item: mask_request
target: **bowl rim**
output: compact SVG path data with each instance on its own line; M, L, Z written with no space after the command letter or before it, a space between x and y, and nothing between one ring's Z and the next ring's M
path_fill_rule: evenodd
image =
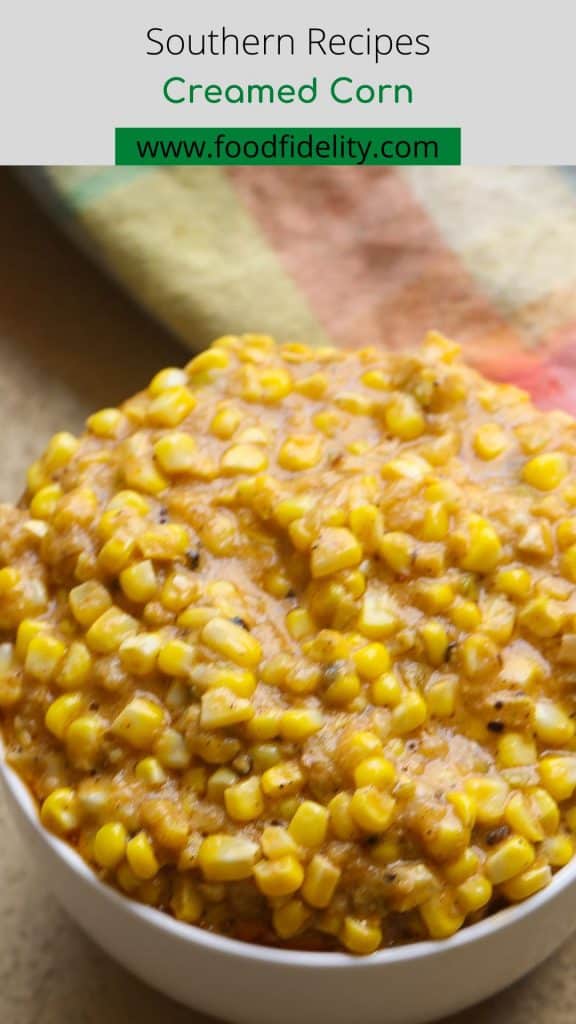
M6 761L3 739L0 730L0 778L15 803L35 833L67 867L105 901L116 909L127 913L139 921L185 942L201 946L227 957L240 957L266 964L274 964L286 967L359 970L421 960L461 948L506 930L528 917L576 881L576 857L555 873L550 884L521 903L504 908L474 924L466 926L447 939L419 941L376 951L368 956L355 956L347 953L302 951L270 947L219 935L196 926L178 921L170 915L132 899L102 881L74 848L42 826L34 797L20 776Z

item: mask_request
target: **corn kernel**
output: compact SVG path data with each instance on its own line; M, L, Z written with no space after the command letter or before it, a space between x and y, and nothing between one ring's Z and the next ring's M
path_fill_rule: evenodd
M190 542L188 531L182 525L174 523L166 523L150 528L139 535L137 543L139 548L145 559L151 559L165 561L171 561L184 555L189 548Z
M522 472L522 479L531 486L543 491L548 491L557 487L568 475L569 467L566 456L562 453L554 452L536 456L524 464Z
M150 787L156 787L161 785L165 782L167 777L163 767L157 758L151 756L138 761L135 767L135 776L146 785Z
M473 521L469 528L466 549L460 560L461 568L471 572L488 573L494 569L500 560L502 553L502 546L496 530L485 520L480 519Z
M255 776L228 787L224 795L226 811L233 820L245 822L255 820L262 815L264 808L264 803L259 779Z
M341 876L341 870L326 857L320 854L315 854L306 869L304 881L302 888L302 896L309 905L317 909L323 909L329 906Z
M399 532L388 532L380 536L378 544L378 551L380 555L394 572L403 575L408 573L412 564L414 549L415 551L413 539L409 535Z
M546 700L536 701L534 716L534 731L539 740L547 745L556 746L565 746L573 739L575 732L574 722L560 706L552 701Z
M517 568L503 569L498 572L495 578L494 584L496 589L504 593L509 596L522 598L528 595L532 587L532 578L530 573L526 568L519 567Z
M293 937L299 933L304 927L310 916L310 912L300 900L296 899L292 899L276 908L273 913L273 925L276 932L281 939L288 939Z
M190 879L186 877L177 877L175 880L170 906L176 918L189 924L194 924L198 922L202 916L204 908L204 902L202 896L194 882Z
M397 676L392 672L387 672L373 682L371 688L371 692L372 702L378 706L387 706L394 707L400 702L402 695L402 686Z
M162 646L162 639L159 634L149 633L128 636L120 645L118 653L123 669L139 677L151 674L155 670L159 653Z
M540 848L540 851L550 865L554 867L560 867L566 865L573 857L575 850L574 842L567 834L559 834L545 838Z
M448 938L461 928L464 922L464 915L451 897L449 893L443 892L427 900L418 908L431 939L441 939Z
M97 437L106 438L115 438L119 437L127 423L127 419L120 410L113 408L103 408L90 416L86 421L86 426L89 431Z
M41 631L31 639L28 645L25 661L25 670L31 676L43 682L49 682L55 675L66 653L66 647L63 642L45 632Z
M361 648L353 655L354 664L359 675L369 680L375 680L389 669L391 660L389 652L386 646L380 642L372 642Z
M544 832L537 815L529 800L520 791L512 794L506 805L505 814L505 821L515 832L531 842L539 842L544 839Z
M65 742L68 758L76 769L82 771L93 771L101 751L102 738L107 724L98 714L85 714L74 718L67 727L65 733Z
M328 806L330 815L330 826L331 830L337 838L343 841L348 841L358 838L359 832L351 813L350 807L352 798L351 795L345 792L341 792L332 798Z
M299 792L305 784L301 769L297 763L285 762L274 766L265 771L261 778L261 784L264 793L271 798L291 796Z
M153 846L147 834L143 830L126 843L126 858L129 866L135 875L140 879L147 880L152 878L158 873L160 866L156 857Z
M98 865L109 870L115 869L124 859L128 837L124 825L120 822L111 822L102 826L97 832L94 838L93 851L94 858Z
M149 748L160 731L164 723L165 714L161 706L144 697L134 697L122 710L113 721L111 731L118 737L136 749L144 749Z
M235 445L228 449L224 454L221 461L221 467L224 472L229 474L258 473L266 469L268 462L268 458L265 451L261 445L245 443Z
M138 624L136 620L116 607L111 607L92 623L86 634L86 643L92 651L104 654L113 652L119 649L123 641L138 630Z
M504 779L486 776L468 777L464 783L465 792L475 801L477 820L479 824L490 826L495 825L502 821L510 789Z
M552 873L548 865L539 864L529 868L503 885L502 891L506 898L511 901L521 901L536 893L549 884L552 879Z
M174 427L181 424L196 406L196 397L184 386L174 386L165 389L153 397L148 408L148 419L153 425L161 427Z
M426 703L422 696L415 691L411 691L404 694L400 702L392 711L392 726L395 733L402 735L413 731L421 727L426 720L428 714Z
M253 716L254 708L247 699L238 697L229 689L222 687L210 690L201 697L201 713L200 720L202 728L210 730L225 728L248 720Z
M430 663L435 667L437 667L444 662L449 642L448 635L444 626L440 621L428 620L420 628L420 634L423 644L425 653Z
M80 807L77 795L72 788L64 787L53 790L43 801L40 814L42 823L45 827L58 834L65 835L75 831L80 826Z
M300 804L289 825L289 832L296 843L306 847L320 846L326 837L329 818L329 810L321 805L312 801L307 800Z
M260 661L262 652L259 642L245 629L226 619L217 616L209 620L202 630L201 639L212 650L223 657L245 668L253 668Z
M72 613L79 624L85 628L90 627L112 604L110 595L103 585L95 581L88 581L70 590L68 598Z
M499 764L504 768L509 768L534 764L537 759L537 752L535 744L531 738L516 732L509 732L502 736L498 742L498 756Z
M456 898L459 906L465 914L472 914L488 904L492 896L492 885L490 881L481 874L475 874L466 879L456 887Z
M288 631L293 639L298 640L303 639L310 635L314 630L314 623L309 613L303 607L289 612L286 618L286 624Z
M354 770L354 778L356 787L360 788L372 786L378 789L383 789L392 786L396 778L396 771L393 763L386 758L377 756L368 758L360 762Z
M300 887L304 878L304 868L294 856L288 855L274 860L261 860L254 866L254 877L257 885L261 892L270 897L276 897L290 895L297 891Z
M348 568L352 568L358 565L362 558L362 548L352 533L347 528L327 527L321 530L313 550L310 563L311 573L314 578L320 578Z
M384 412L384 417L387 429L394 436L404 440L412 440L420 436L426 429L426 422L420 406L410 394L400 394L387 405Z
M145 603L153 598L157 591L158 583L153 564L150 560L145 560L136 563L120 572L119 579L123 592L128 598L136 603Z
M266 857L270 860L278 859L289 855L298 857L299 849L297 844L286 828L279 826L268 826L263 831L261 839L262 850Z
M153 749L156 757L163 767L167 768L174 771L181 771L187 768L191 759L191 754L188 748L185 737L175 729L171 728L165 728L155 740Z
M50 519L55 512L60 498L62 494L62 488L57 484L49 484L37 491L30 503L30 512L33 517L37 519Z
M568 800L573 794L576 788L576 756L548 756L541 759L539 763L540 778L543 786L556 801Z
M322 441L318 435L301 435L297 434L290 437L283 443L278 453L278 463L283 469L293 472L314 468L320 461L322 457Z
M458 689L458 680L456 676L447 676L431 682L426 691L426 702L429 714L437 718L450 718L455 712Z
M212 882L222 882L239 881L251 877L259 849L257 844L241 836L233 836L222 834L213 834L203 840L198 855L198 864L206 880Z
M376 921L356 918L351 916L346 916L340 938L343 943L350 952L365 955L374 952L380 945L382 941L382 930Z
M321 712L312 708L291 708L283 713L280 722L280 733L283 738L289 741L296 742L302 742L319 731L323 725L323 716Z
M469 846L454 860L443 865L444 874L448 882L457 886L471 876L475 875L480 865L480 860L477 853Z
M380 791L372 786L365 786L355 790L350 805L350 812L354 821L363 831L375 834L386 831L392 820L397 802L388 794Z
M508 881L528 868L533 863L535 856L534 846L522 836L512 836L505 840L487 857L485 868L488 879L494 884L501 884Z

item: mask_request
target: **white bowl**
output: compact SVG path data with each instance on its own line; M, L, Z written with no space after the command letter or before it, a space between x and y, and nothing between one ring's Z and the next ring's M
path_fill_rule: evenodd
M0 739L0 775L15 821L62 905L99 946L144 981L183 1004L238 1024L320 1024L327 1019L332 1024L417 1024L451 1014L502 990L543 961L564 941L576 926L576 860L559 872L548 887L521 905L501 911L446 940L421 942L357 958L342 954L281 951L224 938L175 921L171 917L132 901L100 882L78 854L40 825L34 801L19 777L5 763Z

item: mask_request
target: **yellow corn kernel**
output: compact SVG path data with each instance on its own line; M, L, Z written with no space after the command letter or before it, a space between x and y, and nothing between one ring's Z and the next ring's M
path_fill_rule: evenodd
M213 803L224 803L224 799L226 790L238 781L238 775L230 768L223 766L212 773L207 782L205 796Z
M189 924L194 924L200 920L204 909L204 901L196 883L187 876L175 878L172 896L170 903L171 908L176 918Z
M448 635L444 626L441 622L433 620L428 620L421 626L419 630L426 656L431 665L437 667L444 662L449 642Z
M286 624L288 631L293 639L298 640L305 638L313 633L315 627L312 619L308 611L302 608L298 608L288 613L286 617Z
M125 639L136 632L138 628L138 623L134 618L116 607L111 607L92 623L86 634L86 642L91 650L98 653L107 654L117 651Z
M298 808L288 827L290 834L296 843L306 847L321 846L326 836L330 814L327 808L310 800L305 800Z
M50 519L55 512L60 498L62 494L62 488L57 484L48 484L37 491L30 503L30 512L33 517L37 519Z
M556 536L559 548L563 550L575 544L576 542L576 517L563 518L557 523L556 532Z
M413 539L407 534L399 532L387 532L380 536L378 543L378 552L392 570L399 574L407 574L411 566L415 547Z
M351 813L350 807L352 798L350 794L345 792L341 792L331 799L328 805L330 816L330 826L331 830L337 838L343 841L349 841L359 837L359 833Z
M213 834L204 839L198 853L198 864L206 881L213 882L220 882L239 881L251 877L259 849L257 844L239 835Z
M486 676L495 672L499 665L499 650L496 644L489 637L476 633L466 637L461 645L460 652L462 668L467 676L471 678Z
M531 801L523 793L517 792L511 795L506 805L504 819L512 830L531 842L539 842L544 839L544 831Z
M254 877L257 885L261 892L270 897L277 897L291 895L299 889L304 878L304 869L297 859L291 855L287 855L274 860L260 860L254 867Z
M378 706L387 706L394 707L400 702L402 695L402 686L397 676L392 672L387 672L382 675L372 683L371 690L371 694L372 702Z
M145 749L150 747L164 724L165 713L162 707L151 700L143 697L134 697L122 710L113 721L111 728L112 733L136 749Z
M576 756L553 756L543 757L539 763L539 769L542 785L555 800L560 801L569 799L573 794L576 788Z
M224 472L229 474L258 473L266 469L268 462L268 458L266 452L261 445L246 443L235 445L228 449L224 454L221 460L221 467Z
M531 486L543 491L548 491L557 487L568 475L569 469L568 461L564 453L552 452L538 455L526 462L522 470L522 480Z
M120 822L110 822L98 829L94 838L93 849L94 858L98 865L109 870L114 869L121 863L125 855L128 838L125 826Z
M107 511L112 512L119 510L123 512L127 511L138 516L146 516L150 510L150 505L149 501L136 491L128 490L120 490L113 495L107 506Z
M195 439L188 433L175 431L164 435L154 445L153 449L155 457L162 471L169 476L179 474L194 473L198 464L198 445Z
M458 885L477 872L480 865L480 859L478 855L471 847L467 847L456 859L443 865L444 874L448 882L454 885Z
M474 450L478 457L486 461L492 460L504 452L508 446L508 439L506 433L498 423L485 423L476 430L473 437L473 444Z
M276 908L273 913L273 925L276 932L280 938L285 939L291 938L298 934L304 927L310 916L310 912L300 900L296 899L292 899Z
M201 699L201 711L200 722L203 729L216 730L247 721L254 715L254 709L252 705L246 698L237 697L230 689L219 687L204 693Z
M264 793L271 798L292 796L300 791L304 784L304 778L298 763L285 762L273 766L265 771L261 778L261 784Z
M242 421L242 414L240 410L229 404L222 404L217 407L217 410L212 420L210 428L215 435L222 440L226 440L230 439Z
M565 623L567 615L562 603L543 595L535 598L528 602L521 611L518 618L519 623L540 638L550 638L560 633Z
M86 683L92 668L92 657L85 645L81 642L73 642L69 648L55 676L55 681L61 689L79 689Z
M118 438L128 421L124 415L120 410L113 408L103 408L90 416L86 421L86 426L89 431L96 436L102 438Z
M120 888L126 893L131 894L135 892L141 885L142 880L137 877L127 863L122 862L116 872L116 880Z
M471 523L469 527L466 549L460 559L460 566L465 570L473 572L488 573L494 569L500 560L502 553L502 546L498 534L488 521L479 518Z
M364 386L379 390L389 390L390 386L390 378L381 370L374 369L365 372L362 376L361 381Z
M383 643L375 641L364 646L354 653L353 658L356 669L359 675L369 680L375 680L389 669L391 661L389 652L387 648Z
M308 495L298 495L278 502L274 510L274 516L279 525L283 527L287 527L293 522L302 517L314 506Z
M5 567L0 570L0 595L8 595L12 589L16 588L21 582L22 577L19 571L12 567ZM37 633L39 630L34 626L31 633L33 633L35 628ZM27 624L35 620L24 620ZM45 624L42 624L42 628L45 628ZM27 637L28 642L31 636ZM25 623L20 623L21 626Z
M425 611L432 614L443 611L449 608L453 601L454 597L454 591L451 585L445 582L426 581L419 584L416 592L419 604Z
M546 834L553 834L557 832L560 820L560 811L558 805L552 796L543 788L537 787L530 792L531 801L536 811L540 823Z
M149 394L154 397L172 388L185 386L188 380L186 372L180 368L172 367L168 367L158 372L152 379L148 388Z
M31 494L34 494L44 486L50 483L49 477L43 464L42 460L37 460L28 467L27 474L27 487Z
M576 582L576 544L573 544L564 551L561 561L561 570L566 577L573 582Z
M155 426L166 427L175 427L181 424L196 406L196 397L184 386L176 386L165 389L153 397L148 408L148 421Z
M248 669L234 668L218 668L214 667L200 679L196 680L192 671L192 679L200 685L209 688L226 688L239 697L250 698L256 689L256 679L253 672ZM252 721L247 726L249 736L253 738L271 738L271 734L259 735L257 732L251 733ZM260 728L266 729L264 723L267 712L260 713ZM278 729L272 735L278 735ZM278 724L278 718L275 723Z
M42 460L49 472L53 472L68 464L78 449L80 444L79 440L72 434L66 432L62 432L54 435L51 439Z
M477 820L479 824L490 826L495 825L502 821L510 789L504 779L494 778L487 776L474 776L466 779L464 783L465 792L475 802Z
M255 667L261 659L262 651L259 642L244 628L224 618L217 616L208 621L202 630L201 637L203 643L216 653L242 667L249 668Z
M156 857L152 843L146 832L142 831L127 842L126 847L126 858L129 866L137 878L145 880L151 879L158 873L160 866Z
M426 429L426 421L421 408L417 401L410 394L398 394L386 407L384 413L385 424L389 432L402 440L412 440L422 435Z
M286 828L279 826L268 826L263 831L261 838L262 849L265 856L270 860L278 859L289 855L294 856L298 856L299 852L299 847Z
M139 677L148 675L155 671L158 657L162 644L162 638L159 634L151 633L144 633L128 636L120 645L118 653L122 666L126 671Z
M529 594L532 587L532 578L530 573L526 568L519 567L517 568L503 569L498 572L495 578L494 585L497 590L509 596L521 598L525 597Z
M357 788L369 787L371 786L381 790L392 786L396 778L396 771L392 762L385 757L375 756L366 759L360 762L354 770L354 780Z
M325 374L317 373L301 379L295 383L294 387L297 392L304 395L309 398L317 400L323 397L328 387L328 383Z
M302 742L322 728L324 719L322 714L319 710L312 708L292 708L282 713L280 724L280 733L283 738L289 741L296 742Z
M150 787L160 786L166 781L167 777L163 767L157 758L151 756L138 761L135 767L135 776L146 785Z
M179 678L185 678L189 677L192 666L194 663L196 655L195 648L181 640L175 639L169 641L162 646L158 655L158 668L167 675Z
M146 603L154 597L158 588L158 582L152 561L145 560L136 563L120 572L119 579L122 590L128 598L136 603Z
M418 909L431 939L439 939L448 938L461 928L464 922L464 915L448 892L442 892L425 901Z
M160 524L141 533L138 538L138 546L145 559L169 561L179 558L185 554L190 544L189 534L185 527L176 523Z
M428 712L426 703L423 697L416 691L405 692L400 702L392 711L392 726L395 733L399 735L403 735L421 727L426 720Z
M256 712L251 720L245 724L245 733L248 739L261 742L276 738L280 733L280 725L282 714L281 709L269 708ZM248 693L238 694L244 696L252 695ZM238 692L231 687L228 687L234 692Z
M429 714L438 718L449 718L454 714L456 706L456 701L458 690L458 678L455 676L445 676L434 681L429 685L426 691L426 702Z
M352 773L355 767L362 761L369 757L382 755L383 751L381 739L376 733L368 730L359 730L346 735L341 742L339 748L340 757L345 767Z
M465 847L469 841L470 836L469 832L458 815L450 810L440 819L425 829L423 840L425 846L435 860L441 861L454 859Z
M84 628L90 627L112 604L111 598L107 590L102 584L91 580L72 589L68 596L70 608L75 619Z
M494 884L501 884L508 881L527 869L534 862L535 854L533 845L522 836L511 836L500 844L486 859L485 869L488 879Z
M291 436L282 444L277 457L279 465L284 469L293 472L309 469L314 467L321 461L323 448L321 438L317 435L296 434Z
M306 869L302 890L302 896L309 905L317 909L323 909L329 906L341 876L341 870L326 857L320 854L315 854Z
M391 606L389 597L385 594L372 590L367 590L363 600L357 628L361 634L369 639L380 639L391 635L398 629L398 612Z
M552 879L552 873L548 865L538 864L529 868L507 882L502 887L502 891L506 899L514 902L523 900L534 894L549 884Z
M263 814L264 805L259 777L254 776L228 787L224 794L225 807L228 814L233 820L244 822L255 820Z
M355 823L364 831L372 834L376 834L385 831L389 826L392 820L397 802L387 793L381 791L372 786L365 786L355 790L350 802L350 813Z
M83 714L73 719L66 729L65 734L66 751L70 761L76 769L83 771L91 771L95 766L101 751L102 738L107 724L98 714Z
M28 645L24 667L29 675L47 684L56 674L66 652L66 645L60 640L46 632L42 631L32 637Z
M337 673L333 681L328 685L323 694L323 698L326 703L334 705L346 705L353 701L360 693L361 688L359 679L355 672L343 671Z
M450 526L450 517L448 508L445 502L434 502L426 508L421 527L420 534L423 540L434 542L445 540L448 535Z
M449 611L449 615L456 628L469 632L473 631L480 623L482 618L480 610L478 606L474 601L466 600L457 600Z
M362 548L352 532L345 528L327 527L320 530L317 542L312 552L310 564L311 571L313 578L320 578L348 568L352 568L358 565L362 558Z
M191 754L183 735L175 729L171 728L165 728L154 742L154 753L157 758L163 767L176 771L180 771L187 768L191 759Z
M481 874L475 874L462 881L456 888L456 898L459 906L466 915L474 913L488 904L492 896L492 885L490 881Z
M362 955L367 955L377 950L382 941L382 930L376 921L347 916L344 921L344 925L340 937L343 944L350 952Z
M81 820L80 811L80 806L76 792L72 788L62 787L54 790L45 799L42 804L40 815L42 823L48 829L60 835L66 835L78 829Z
M559 834L554 836L550 836L544 839L540 848L540 851L548 863L554 867L561 867L568 863L574 855L575 849L573 840L567 834Z
M575 732L574 722L562 708L554 702L549 700L540 700L536 702L534 716L534 731L539 740L547 745L556 746L565 746L573 739Z
M520 733L510 732L500 737L498 744L498 760L501 767L505 768L509 768L534 764L537 759L537 752L535 743L531 738Z
M448 792L447 797L448 802L452 804L457 815L466 828L472 829L476 820L476 802L469 794L460 790Z

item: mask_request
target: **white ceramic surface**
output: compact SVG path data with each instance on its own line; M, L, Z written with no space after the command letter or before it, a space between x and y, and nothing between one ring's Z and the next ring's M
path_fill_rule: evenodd
M254 946L212 935L129 900L100 882L71 848L41 828L31 795L14 772L5 765L0 740L0 774L15 821L53 891L71 916L102 948L140 978L184 1004L237 1024L354 1024L418 1024L436 1019L475 1003L511 984L549 956L576 927L576 860L559 872L550 886L525 903L503 911L440 942L424 942L359 958L338 954L286 952Z

